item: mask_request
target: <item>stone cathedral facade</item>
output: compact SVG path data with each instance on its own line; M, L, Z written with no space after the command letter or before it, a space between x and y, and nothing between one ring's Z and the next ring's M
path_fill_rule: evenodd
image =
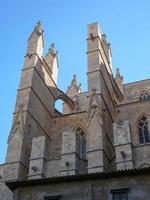
M27 50L21 75L13 118L12 126L8 140L8 146L6 160L4 164L0 166L0 184L1 194L0 199L7 200L98 200L150 200L150 92L150 79L124 84L118 68L114 77L112 73L112 64L111 47L107 40L106 35L101 33L99 25L95 23L88 25L87 46L87 73L88 91L82 92L75 75L74 75L66 93L60 90L56 85L58 69L58 56L53 43L45 57L43 54L44 42L42 26L38 22L27 42ZM64 101L62 114L55 107L55 102L60 99Z

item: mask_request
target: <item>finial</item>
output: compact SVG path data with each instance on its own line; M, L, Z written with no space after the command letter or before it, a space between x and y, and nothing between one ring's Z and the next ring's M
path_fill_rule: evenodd
M115 80L117 85L119 89L122 94L124 93L123 82L123 76L120 75L120 71L119 68L116 68L116 73Z
M34 28L31 34L28 39L28 41L35 36L33 35L35 34L39 36L41 36L44 31L42 28L42 25L40 20L38 21L37 22L35 27L34 25ZM33 55L26 55L30 57ZM43 43L43 45L44 45L44 44Z
M43 32L41 23L40 19L37 23L37 24L35 28L36 33L39 35L41 35L44 31Z
M72 84L75 84L76 86L76 74L74 74L72 80Z
M76 78L76 74L74 74L73 77L74 81Z
M116 78L120 78L123 82L123 76L120 75L120 69L118 68L116 68Z
M107 37L106 34L102 34L102 38L106 40Z
M41 21L40 19L37 23L37 25L41 25Z
M55 49L53 48L55 48L55 44L53 42L51 45L51 48Z
M54 57L58 54L58 51L55 50L55 44L53 42L50 46L49 51Z
M55 44L53 42L50 46L49 51L52 53L54 53L55 48Z

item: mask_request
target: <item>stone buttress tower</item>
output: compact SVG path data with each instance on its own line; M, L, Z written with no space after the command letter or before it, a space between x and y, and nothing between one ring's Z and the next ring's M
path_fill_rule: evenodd
M4 177L6 180L17 179L22 179L33 176L44 177L44 160L46 157L45 149L50 140L50 130L52 118L54 111L54 102L56 98L51 88L56 89L57 70L58 66L57 65L55 52L51 50L49 54L53 54L53 56L46 57L46 62L42 55L44 46L43 35L43 31L39 22L34 29L34 30L28 40L27 52L25 56L25 60L21 75L21 79L19 87L13 119L12 129L8 141L8 147L6 160L4 172ZM36 166L38 166L38 170L34 170L34 161L36 158ZM41 144L40 149L37 147L39 143ZM33 141L32 145L32 138L37 137ZM52 74L55 79L55 81L52 78Z
M118 101L122 99L122 95L115 82L112 76L111 53L110 44L108 44L106 40L106 36L101 34L98 24L95 23L88 26L88 39L87 37L88 47L87 55L88 61L88 73L87 71L88 79L88 96L89 106L87 114L88 138L87 156L88 162L88 172L107 171L112 169L115 162L115 153L113 145L113 126L112 126L114 119L114 105L116 104L115 97Z
M43 35L43 31L40 23L38 23L28 40L27 48L27 52L25 56L25 60L21 75L21 79L18 91L11 132L8 141L8 147L6 161L4 169L4 180L10 180L17 179L17 180L41 178L47 177L51 167L51 162L53 159L54 171L56 162L54 158L58 160L57 175L66 175L68 171L67 165L72 174L81 173L91 173L111 170L115 168L115 150L113 138L113 124L115 120L115 107L122 99L122 95L112 75L112 68L110 44L107 42L106 35L102 35L97 23L88 25L88 36L87 40L88 46L87 56L88 60L88 69L87 73L88 81L88 92L80 93L80 84L78 85L75 74L74 75L66 95L56 85L58 69L58 63L57 54L53 43L45 57L42 56L44 46ZM59 99L64 100L64 113L62 114L55 109L55 102Z

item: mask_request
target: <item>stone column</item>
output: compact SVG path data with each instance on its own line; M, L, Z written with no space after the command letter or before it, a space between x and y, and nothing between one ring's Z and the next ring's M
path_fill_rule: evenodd
M93 23L88 26L87 50L88 70L87 68L88 84L88 95L89 105L87 113L88 121L88 147L87 152L88 156L88 172L91 173L101 171L107 171L111 168L112 156L114 153L112 144L107 136L112 137L112 128L109 134L103 122L104 113L101 112L106 111L107 116L105 119L105 124L111 124L111 128L114 115L114 105L113 101L114 97L114 89L112 86L112 79L109 77L112 77L112 67L110 61L109 53L110 47L106 40L106 37L102 36L98 23Z
M104 163L104 159L103 150L104 150L103 143L103 112L101 106L101 99L99 95L97 94L95 89L93 89L89 98L89 108L87 116L87 123L88 141L87 150L88 168L88 172L91 173L102 171L105 171Z
M87 115L88 120L87 124L88 128L87 127L88 137L87 151L88 167L88 173L98 172L99 171L103 171L103 159L102 140L102 128L100 124L99 123L99 119L97 110L98 106L96 99L100 98L101 89L100 72L100 67L102 62L102 58L100 54L100 50L101 42L100 44L101 38L101 32L98 24L96 23L95 23L88 25L87 51L88 67L88 73L87 71L88 79L88 93L89 105ZM99 106L101 106L101 102L99 102Z

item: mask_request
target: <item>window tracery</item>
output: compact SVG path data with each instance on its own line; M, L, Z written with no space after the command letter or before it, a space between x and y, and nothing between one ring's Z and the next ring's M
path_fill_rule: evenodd
M150 100L150 91L144 90L140 92L140 100Z
M139 119L138 123L138 127L139 139L139 143L141 144L150 142L149 130L148 125L148 117L147 116L143 116Z

